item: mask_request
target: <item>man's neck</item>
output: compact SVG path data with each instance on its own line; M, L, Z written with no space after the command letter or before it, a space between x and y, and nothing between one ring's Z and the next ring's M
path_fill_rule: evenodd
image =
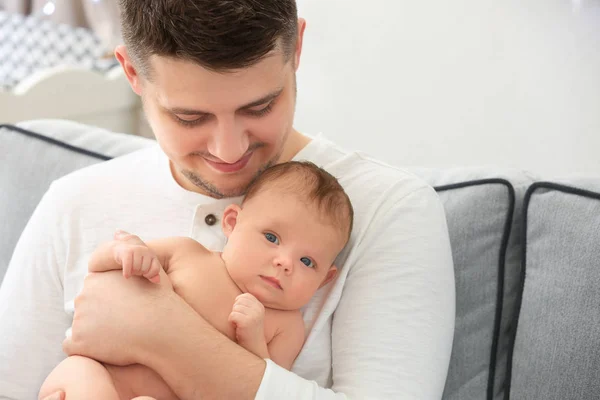
M283 150L279 159L279 163L287 162L291 160L305 147L311 142L310 138L293 129Z

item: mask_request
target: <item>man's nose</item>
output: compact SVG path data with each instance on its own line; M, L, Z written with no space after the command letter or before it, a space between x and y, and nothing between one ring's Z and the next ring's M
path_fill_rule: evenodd
M234 116L230 117L220 118L217 123L216 127L208 146L208 151L215 157L226 163L232 164L240 160L248 150L249 144L249 139L242 124L238 122Z

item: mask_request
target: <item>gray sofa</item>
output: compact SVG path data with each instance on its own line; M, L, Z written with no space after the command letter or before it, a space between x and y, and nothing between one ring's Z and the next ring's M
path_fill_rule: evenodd
M455 266L457 302L455 339L444 399L557 399L600 399L600 308L600 179L563 182L542 182L523 171L487 168L443 169L409 169L436 188L446 209ZM0 280L3 275L15 244L31 213L51 181L71 171L154 144L143 138L110 132L66 121L48 120L23 122L19 127L0 126L0 239Z

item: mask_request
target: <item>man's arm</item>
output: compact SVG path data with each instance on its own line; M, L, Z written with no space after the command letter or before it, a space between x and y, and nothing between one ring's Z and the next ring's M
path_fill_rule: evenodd
M52 187L36 209L22 234L16 247L0 290L0 398L17 399L34 399L47 374L65 357L60 345L71 322L71 316L65 312L63 288L63 267L66 246L60 235L62 221L56 207L57 202Z
M455 316L455 288L453 263L444 209L436 193L430 188L422 188L402 198L387 210L374 216L373 221L380 229L364 231L351 274L346 281L343 294L333 316L332 335L333 390L345 393L350 398L382 398L432 400L442 398L453 342Z

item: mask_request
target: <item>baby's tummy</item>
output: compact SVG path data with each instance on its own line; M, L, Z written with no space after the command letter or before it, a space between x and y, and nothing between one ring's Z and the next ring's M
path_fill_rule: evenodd
M111 377L120 399L129 399L140 396L149 396L157 399L174 400L178 400L177 396L174 394L164 380L153 370L145 366L139 364L135 364L123 367L110 365L105 366Z
M223 334L235 341L235 329L228 319L232 309L236 296L240 294L239 290L234 290L223 285L210 284L210 280L195 276L185 276L185 274L171 274L170 276L175 292L211 325Z

